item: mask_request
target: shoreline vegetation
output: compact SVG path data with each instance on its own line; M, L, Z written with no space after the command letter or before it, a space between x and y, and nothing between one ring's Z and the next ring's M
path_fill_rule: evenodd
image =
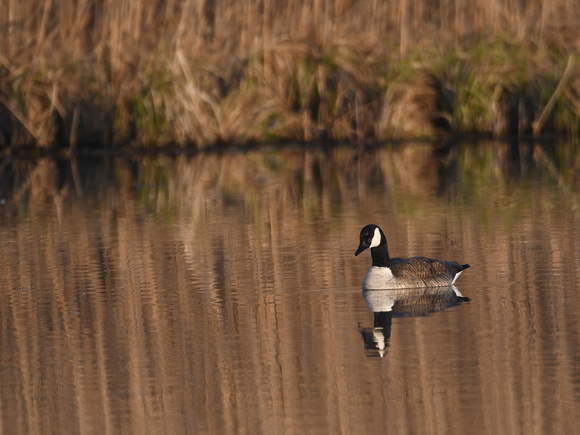
M51 0L0 0L0 149L28 147L75 150L96 147L146 147L187 146L202 149L215 145L238 145L287 141L319 141L368 143L389 140L430 139L449 134L478 134L496 137L537 136L547 133L578 135L580 126L580 19L575 2L542 0L522 2L439 0L388 0L384 2L339 0L286 2L279 0L248 2L209 0L168 2L136 0L102 1L77 0L60 4Z

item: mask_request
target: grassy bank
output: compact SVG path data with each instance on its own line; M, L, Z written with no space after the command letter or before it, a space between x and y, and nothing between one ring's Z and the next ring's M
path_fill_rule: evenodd
M553 132L577 135L580 127L580 55L580 17L571 1L536 0L523 7L494 0L477 0L468 6L460 1L308 1L292 2L178 1L172 2L129 0L95 2L79 0L60 5L50 0L0 0L0 146L67 147L145 145L208 145L288 140L330 140L363 142L399 138L433 137L442 132L490 134L496 136Z

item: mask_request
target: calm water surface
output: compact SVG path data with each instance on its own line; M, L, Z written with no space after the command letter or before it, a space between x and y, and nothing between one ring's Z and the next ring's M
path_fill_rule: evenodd
M580 423L580 284L580 146L570 143L515 145L496 142L443 148L425 144L387 147L365 151L348 148L307 151L300 149L171 157L99 157L70 160L43 158L32 160L4 159L0 166L0 323L0 417L2 433L269 434L574 434ZM387 235L392 256L424 255L472 264L453 287L427 290L361 292L360 285L371 261L368 251L355 258L360 228L369 223L379 224Z

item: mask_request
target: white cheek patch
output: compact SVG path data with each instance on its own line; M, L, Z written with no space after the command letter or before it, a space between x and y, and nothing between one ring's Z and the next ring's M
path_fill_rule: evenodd
M370 248L376 247L380 245L381 241L381 234L379 228L375 228L375 232L371 243L370 246Z

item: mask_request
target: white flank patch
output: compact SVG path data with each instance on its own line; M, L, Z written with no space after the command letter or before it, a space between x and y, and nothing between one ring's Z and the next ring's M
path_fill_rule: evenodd
M370 247L371 248L379 246L379 245L381 241L381 234L379 228L377 227L374 234Z
M459 276L463 271L461 271L457 273L454 278L452 282L453 285Z

